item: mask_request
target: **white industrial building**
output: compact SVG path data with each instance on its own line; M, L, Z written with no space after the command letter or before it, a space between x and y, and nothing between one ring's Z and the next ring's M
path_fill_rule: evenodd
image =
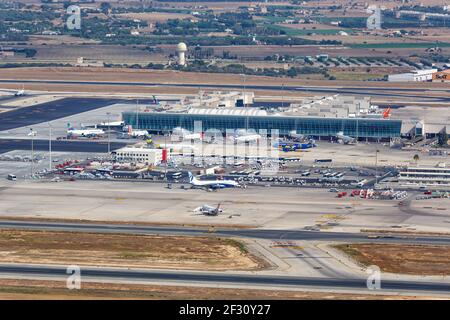
M300 116L323 117L340 118L372 117L377 118L381 118L383 113L380 113L377 106L372 105L370 97L363 97L340 95L334 95L332 96L318 96L311 99L307 98L303 99L300 103L294 103L290 104L289 109L284 112L286 114L290 114Z
M157 165L161 163L163 159L163 150L161 149L137 148L135 147L126 147L119 149L112 152L115 161L123 163L125 162L130 163L142 163L148 165Z
M388 75L388 81L393 82L421 82L432 81L432 75L438 71L437 69L426 69L424 70L415 70L411 72L407 73Z
M400 185L406 186L419 187L423 186L428 187L432 187L446 189L450 188L450 168L442 166L438 166L436 167L409 167L403 171L399 172L399 181Z

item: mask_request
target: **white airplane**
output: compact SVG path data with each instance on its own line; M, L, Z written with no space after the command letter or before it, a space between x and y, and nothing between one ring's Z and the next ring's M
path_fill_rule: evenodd
M26 90L22 89L14 93L14 96L18 97L19 96L23 96L25 95L25 91Z
M202 134L200 133L194 133L190 131L180 127L177 127L172 130L172 135L171 140L174 141L194 140L202 140Z
M301 134L298 134L296 130L293 130L289 132L289 137L294 140L299 141L301 141L305 139L305 136Z
M136 138L147 137L149 134L147 130L134 130L130 124L128 127L128 135L131 137Z
M189 174L189 181L193 187L197 187L209 189L215 189L228 188L241 187L241 185L235 181L233 180L199 180L195 177L193 175L190 171Z
M106 133L102 130L100 129L75 129L71 128L67 130L67 134L72 136L91 137L104 135Z
M337 133L336 136L339 142L345 144L354 144L356 143L356 139L352 137L344 135L343 131L341 131Z
M0 91L9 93L13 93L11 94L16 97L22 96L25 96L25 91L24 89L18 90L13 90L4 89L0 90Z
M254 133L250 133L246 130L236 130L234 137L233 135L232 138L233 142L237 144L238 143L246 143L257 142L262 138L261 135Z
M199 212L205 215L212 216L216 216L224 211L221 209L220 208L220 203L215 207L211 206L207 204L205 204L193 210L195 212Z

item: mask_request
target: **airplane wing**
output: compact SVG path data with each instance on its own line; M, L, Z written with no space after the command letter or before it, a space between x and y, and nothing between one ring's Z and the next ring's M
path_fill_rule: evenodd
M0 89L0 92L8 93L13 95L19 92L21 90L7 89Z

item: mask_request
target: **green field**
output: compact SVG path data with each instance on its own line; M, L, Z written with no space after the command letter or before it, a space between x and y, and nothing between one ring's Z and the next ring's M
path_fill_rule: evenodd
M287 36L303 36L311 34L329 35L333 35L337 34L341 30L335 29L296 29L284 26L276 25L268 25L267 27L268 29L277 30L281 30L285 32Z

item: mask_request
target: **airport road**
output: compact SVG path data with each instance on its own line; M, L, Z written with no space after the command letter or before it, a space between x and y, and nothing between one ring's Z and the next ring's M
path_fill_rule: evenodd
M0 220L0 228L64 231L81 232L108 233L176 235L195 236L201 236L210 235L226 237L236 237L256 239L283 240L283 241L292 240L326 241L353 242L392 243L424 244L441 245L450 245L450 236L434 236L416 235L412 236L379 234L377 238L368 238L368 234L360 233L337 232L294 230L258 229L232 228L217 228L211 229L199 227L157 226L142 226L126 224L80 223L50 222Z
M364 291L368 290L366 279L358 278L328 278L262 275L233 274L206 272L180 271L150 270L113 268L81 267L81 276L86 280L116 281L131 282L139 281L148 282L179 283L190 284L247 286L282 287L311 288L318 289L351 290ZM65 267L58 266L15 264L0 264L0 276L19 276L23 278L36 278L49 277L66 279L67 275ZM381 291L387 292L391 291L398 292L424 292L446 294L450 293L450 284L446 283L418 281L381 280Z
M376 88L368 86L363 88L357 87L346 87L338 86L334 87L308 86L282 86L260 85L246 85L247 90L273 90L278 91L282 90L320 93L362 95L367 95L385 97L402 97L424 99L446 102L450 101L450 97L434 96L426 93L434 91L427 89L408 89L392 87L388 88ZM12 80L0 79L0 83L14 83L21 84L28 83L51 84L89 85L118 86L159 86L178 87L201 88L215 88L238 89L242 89L242 85L235 85L225 84L221 85L209 84L201 84L179 83L174 84L160 83L132 82L84 81L54 80ZM424 95L412 94L415 93L423 93Z
M65 140L52 140L52 151L71 152L103 153L107 153L108 149L108 143L104 141L87 141ZM31 150L31 139L0 139L0 154L14 150ZM49 140L41 140L35 139L33 143L34 150L39 151L47 151L49 148ZM112 151L126 146L126 143L115 142L111 142L110 146Z

